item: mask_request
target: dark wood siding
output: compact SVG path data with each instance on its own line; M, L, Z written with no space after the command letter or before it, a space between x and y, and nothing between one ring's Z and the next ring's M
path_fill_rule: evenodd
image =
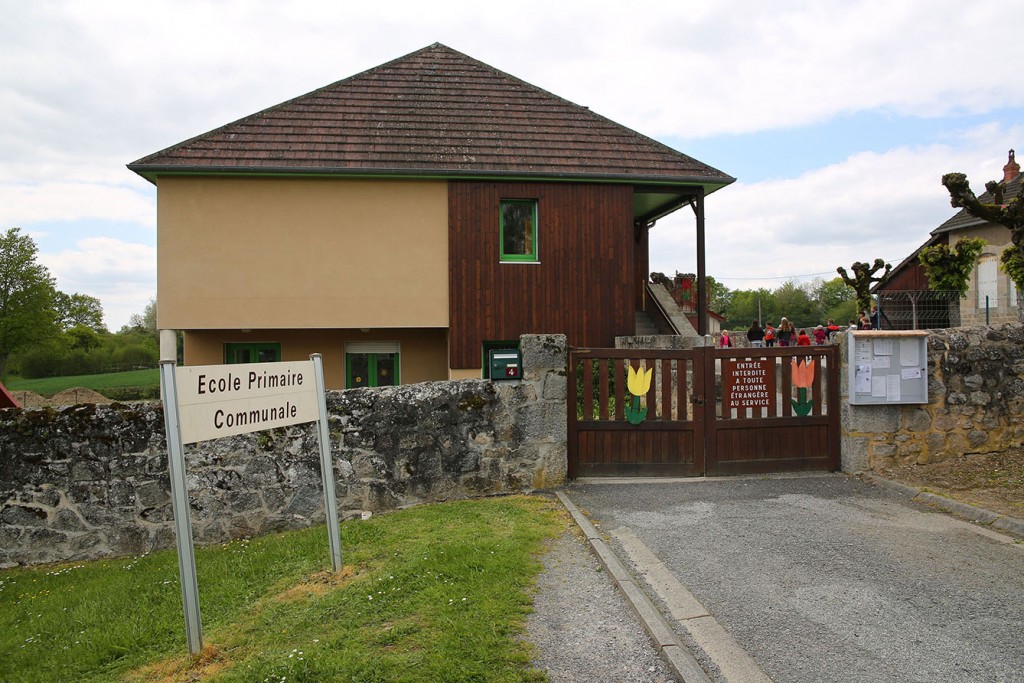
M499 183L452 181L449 185L449 238L450 362L452 368L480 368L481 345L484 340L510 340L527 333L565 333L571 346L613 346L615 335L633 334L637 273L636 247L632 222L632 188L628 186L561 183ZM501 199L536 199L538 203L538 263L501 263L499 256L499 207Z
M897 291L908 290L917 291L930 289L922 267L915 252L913 257L900 264L890 275L884 284L878 287L878 291ZM948 235L942 235L934 244L948 244Z

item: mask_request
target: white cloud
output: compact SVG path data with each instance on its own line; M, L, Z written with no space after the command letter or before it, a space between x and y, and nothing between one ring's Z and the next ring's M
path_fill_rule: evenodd
M785 4L748 0L661 0L632 5L612 0L525 1L516 5L516 16L544 17L526 24L510 20L509 8L466 0L375 4L308 1L97 0L88 2L7 3L0 30L0 229L19 224L29 232L84 218L132 223L151 233L156 217L154 187L126 169L124 164L228 122L439 41L653 137L679 139L789 129L863 111L930 117L1024 105L1024 80L1014 77L1014 46L1024 27L1024 14L994 0L977 0L966 7L960 0L828 0ZM833 271L835 266L878 256L898 262L952 211L936 178L947 170L964 170L978 186L996 175L1008 148L1020 145L1023 129L994 125L937 137L937 145L858 154L799 176L726 188L708 199L708 268L714 277L769 277ZM87 240L40 256L58 278L61 289L101 297L111 329L142 309L155 291L155 253L151 247L115 240ZM693 220L681 215L664 221L653 230L652 269L693 270ZM775 286L781 281L726 280L730 287Z
M114 332L127 323L132 314L142 313L148 301L156 296L156 249L150 246L102 237L79 240L74 248L51 254L39 253L39 261L48 268L57 281L57 289L69 293L81 293L99 298L103 304L105 323Z
M1000 178L1005 156L993 156L993 151L1009 149L1011 139L1021 139L1022 127L999 131L988 128L984 137L970 130L961 137L970 144L955 148L941 145L919 148L899 148L883 153L861 153L835 164L792 178L749 184L737 183L710 196L706 202L706 272L733 289L775 288L786 279L806 280L814 274L830 280L837 266L882 258L895 266L926 240L932 230L955 213L939 180L944 172L965 171L979 194L987 180ZM667 273L696 271L693 212L684 209L656 225L651 234L651 269Z
M16 226L38 222L63 221L98 218L114 221L131 221L150 228L155 227L156 211L154 196L142 193L133 188L89 182L45 182L34 184L0 182L0 226Z

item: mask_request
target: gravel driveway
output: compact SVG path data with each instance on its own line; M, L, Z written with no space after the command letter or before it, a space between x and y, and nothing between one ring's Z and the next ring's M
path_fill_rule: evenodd
M567 532L553 543L551 550L543 558L545 572L539 577L533 611L528 620L527 635L538 651L533 664L548 674L552 683L667 683L677 680L657 655L641 625L604 572L599 561L573 532Z
M614 539L618 528L640 539L679 578L775 682L991 681L1024 683L1024 547L1012 539L912 503L896 494L842 475L785 478L735 478L725 480L578 482L566 489L568 496Z

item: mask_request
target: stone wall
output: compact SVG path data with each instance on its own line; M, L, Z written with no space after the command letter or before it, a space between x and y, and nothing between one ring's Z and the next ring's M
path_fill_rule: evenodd
M566 343L560 335L522 337L524 379L513 382L468 380L329 392L327 400L339 511L343 517L434 501L552 487L564 483L566 468ZM0 567L140 553L174 545L163 413L159 403L114 404L0 411ZM185 446L194 538L199 545L315 524L324 520L318 445L314 425L302 425Z
M928 405L849 405L848 400L848 344L842 339L841 389L842 427L842 468L847 472L882 470L895 464L940 462L966 454L997 452L1024 445L1024 324L1008 324L996 327L965 327L932 331L928 339Z

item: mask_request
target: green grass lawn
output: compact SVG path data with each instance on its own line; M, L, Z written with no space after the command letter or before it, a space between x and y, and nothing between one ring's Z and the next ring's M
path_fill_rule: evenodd
M28 390L49 397L71 387L84 387L103 394L105 390L113 388L160 386L159 372L156 368L116 373L68 376L34 379L9 378L5 385L11 391Z
M530 646L521 640L543 543L566 527L564 512L548 499L520 496L422 506L341 525L344 570L336 576L331 571L325 526L197 550L197 567L204 638L203 655L191 659L186 646L176 554L172 549L137 557L0 572L0 679L6 682L85 681L359 681L372 682L545 681L545 675L530 666Z

